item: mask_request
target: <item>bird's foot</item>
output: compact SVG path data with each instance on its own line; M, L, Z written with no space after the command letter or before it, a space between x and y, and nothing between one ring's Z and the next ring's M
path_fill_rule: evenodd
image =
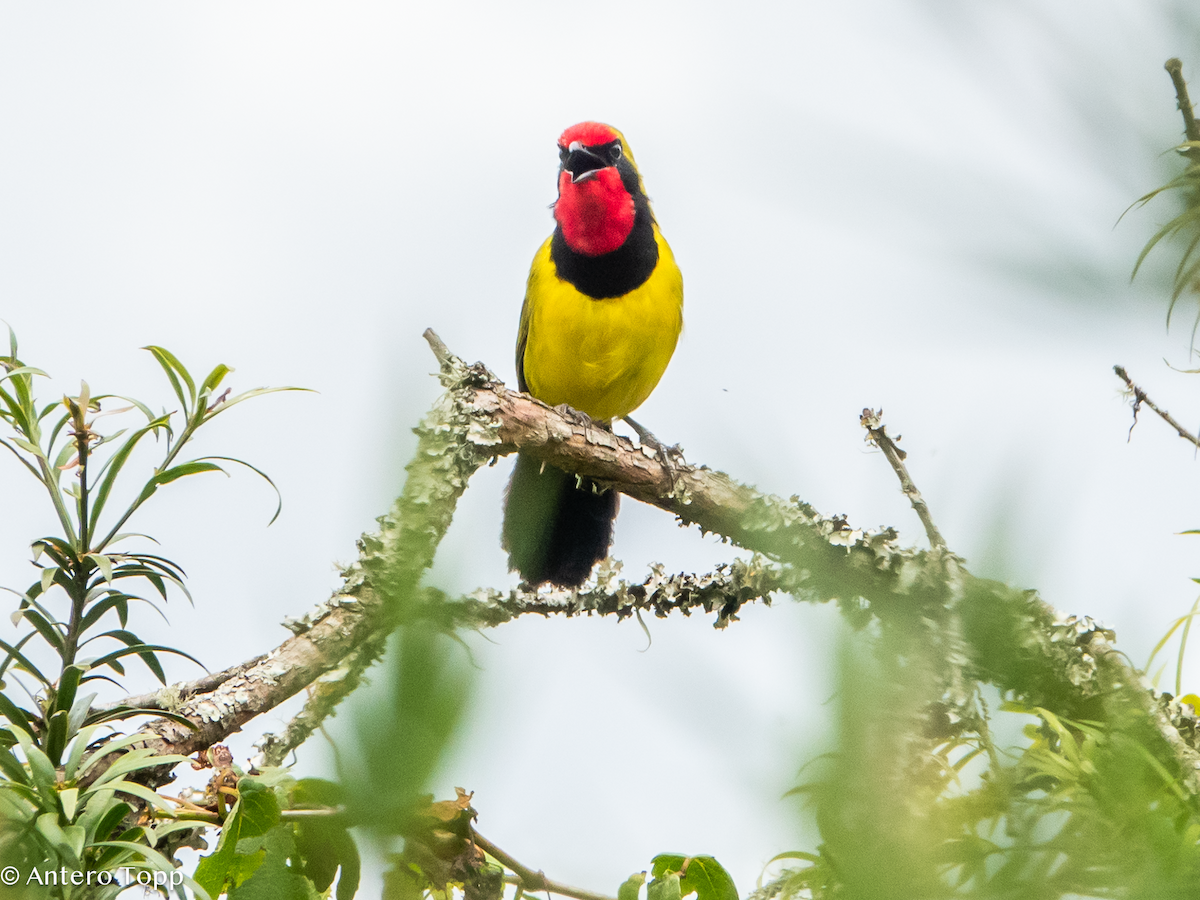
M682 457L682 451L678 444L668 446L661 441L648 429L626 415L623 420L635 431L642 446L653 449L656 453L667 474L672 486L672 493L677 493L679 485L675 468L673 462L674 457Z
M561 404L552 408L573 424L585 427L594 427L611 431L611 424L600 420L595 420L585 413L566 404Z

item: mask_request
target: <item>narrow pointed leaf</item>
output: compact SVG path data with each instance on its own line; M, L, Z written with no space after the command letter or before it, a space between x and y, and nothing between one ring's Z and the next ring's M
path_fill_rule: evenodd
M183 407L185 417L190 418L190 414L193 407L196 394L194 382L186 368L178 361L176 357L164 348L153 345L141 348L151 352L167 375ZM186 395L180 384L180 377L188 389Z

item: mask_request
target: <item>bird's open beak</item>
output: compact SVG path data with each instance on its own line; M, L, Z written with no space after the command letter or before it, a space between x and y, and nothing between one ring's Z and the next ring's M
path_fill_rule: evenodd
M592 177L600 170L608 167L609 163L601 157L585 148L580 142L576 141L571 144L567 158L563 164L563 169L571 174L571 183L579 183Z

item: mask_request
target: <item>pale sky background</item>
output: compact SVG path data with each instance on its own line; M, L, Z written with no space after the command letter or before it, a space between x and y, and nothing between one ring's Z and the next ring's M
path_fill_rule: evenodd
M282 518L268 529L273 495L248 473L171 485L137 523L187 569L197 608L172 600L169 628L143 617L143 636L182 645L217 670L285 639L280 623L328 596L359 535L391 504L414 444L410 430L438 391L421 331L432 325L455 352L512 378L512 346L529 260L552 226L557 134L583 118L611 122L627 134L685 278L685 331L670 370L637 418L699 462L864 525L895 524L910 544L924 537L885 460L862 445L861 408L881 407L945 536L975 571L1039 590L1056 608L1103 619L1137 663L1191 602L1200 572L1200 539L1176 534L1200 526L1196 454L1147 413L1127 444L1130 415L1110 366L1119 362L1184 422L1200 426L1195 380L1163 365L1187 366L1192 305L1165 331L1167 255L1132 287L1128 275L1140 246L1175 209L1166 201L1116 221L1126 206L1179 169L1167 151L1182 135L1164 59L1179 54L1189 77L1200 73L1200 17L1181 1L736 3L414 3L0 4L0 316L17 330L25 360L53 374L44 398L89 384L171 408L170 391L142 344L164 344L197 371L228 363L234 389L293 383L319 391L258 400L217 420L196 450L240 456L270 472L285 496ZM836 611L781 600L719 633L701 618L651 622L651 649L635 622L530 620L467 639L481 672L471 721L435 789L471 788L485 835L550 877L607 892L661 851L716 855L747 891L772 855L816 846L813 825L781 799L804 761L827 747ZM513 583L497 541L507 461L473 481L429 581L453 592ZM614 552L635 579L656 559L672 570L705 570L734 551L627 500ZM0 461L0 584L23 588L33 579L27 544L54 525L33 483L13 461ZM301 750L300 772L328 775L330 754L319 737ZM280 714L231 742L239 759ZM1200 657L1192 656L1184 685L1200 688ZM172 663L171 678L195 678L195 666Z

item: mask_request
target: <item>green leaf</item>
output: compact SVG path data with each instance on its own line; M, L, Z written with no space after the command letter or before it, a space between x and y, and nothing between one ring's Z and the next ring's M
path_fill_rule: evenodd
M617 900L638 900L641 887L645 883L647 876L647 872L643 871L632 875L618 888Z
M31 778L23 766L7 748L2 748L0 752L0 770L8 780L15 783L32 786Z
M43 371L34 367L22 366L7 371L6 373L0 376L0 381L24 375L39 375L45 377L50 377Z
M92 846L121 849L140 857L142 861L142 868L155 872L160 872L169 879L182 879L182 883L197 893L197 900L212 900L213 896L194 880L185 874L161 854L145 845L127 841L99 841ZM169 880L168 883L177 883Z
M100 482L93 494L90 518L92 531L95 532L100 518L116 480L136 446L143 437L168 425L169 416L162 416L136 431L128 438L105 464ZM96 549L102 549L113 539L111 534L98 545ZM124 518L128 519L128 511ZM136 501L132 508L136 508Z
M311 880L318 891L326 891L332 883L340 867L342 873L338 885L337 900L351 900L359 885L361 864L357 848L342 817L322 816L294 820L296 848L302 860L301 871ZM297 781L290 793L289 801L293 809L333 807L343 803L345 793L339 784L320 779L310 779Z
M137 508L156 492L158 487L187 476L214 471L218 471L228 475L218 466L212 463L197 461L192 461L175 466L157 474L146 482L138 497L131 506L131 510Z
M164 838L182 831L193 831L199 828L204 829L210 827L206 822L190 820L181 820L183 821L166 822L153 828L155 847L160 846Z
M243 785L249 779L242 779L239 783L239 798L225 820L216 850L207 856L201 858L196 868L194 877L211 895L216 896L223 892L238 866L240 856L244 858L246 854L239 854L239 845L242 840L263 835L279 824L279 806L272 791L250 783Z
M115 762L86 789L85 793L90 793L131 772L162 766L172 767L183 762L188 762L188 757L177 754L157 754L150 748L131 749Z
M188 371L176 357L164 348L153 345L141 348L150 352L159 363L168 377L176 394L182 405L185 417L189 419L196 395L194 382ZM180 384L180 377L187 386L187 393L184 392Z
M18 728L15 733L30 770L33 784L42 800L43 808L57 809L57 775L54 767L43 751L34 744L32 738Z
M143 785L125 780L119 779L104 782L103 784L94 785L87 789L87 795L97 794L108 791L127 794L142 799L167 815L173 815L175 807L151 789Z
M42 814L36 820L36 829L54 849L59 856L77 863L82 853L81 829L73 829L77 834L69 835L58 823L59 813L55 811Z
M64 765L64 779L69 782L74 780L83 756L95 730L95 726L90 726L79 730L78 728L71 746L71 750Z
M87 557L95 562L105 581L111 584L113 580L112 560L106 555L99 553L88 553Z
M32 464L17 452L17 448L12 445L8 440L0 439L0 445L11 452L18 461L26 467L35 478L41 480L42 474L37 467Z
M218 364L203 381L199 393L199 398L205 402L207 402L212 393L226 376L234 370L223 364Z
M120 650L114 651L92 662L93 669L108 665L119 672L123 672L122 668L115 664L116 660L132 654L137 654L162 684L166 684L165 674L155 655L157 653L168 653L180 656L189 660L204 668L203 664L191 655L177 649L161 645L137 643ZM96 637L113 636L120 641L119 632L103 634Z
M715 858L709 856L687 857L670 854L662 854L655 857L652 863L652 873L657 880L670 873L679 873L679 889L684 897L695 892L698 900L738 900L737 890L732 879Z
M295 852L291 829L286 826L274 828L264 836L261 845L265 851L262 861L256 865L252 875L229 890L229 900L319 900L320 895L309 880L288 866L288 860Z
M40 577L41 593L47 592L53 583L59 570L57 567L47 567L42 570Z
M277 505L272 517L268 523L268 528L278 517L282 508L282 496L280 491L273 481L266 473L254 466L242 460L236 458L220 456L208 456L200 459L204 460L220 460L237 464L249 469L258 475L268 483L276 494L277 500Z
M112 795L95 795L91 797L77 823L86 830L89 842L104 841L112 835L133 809L130 805Z
M55 694L54 710L68 711L72 707L81 678L86 671L86 669L77 665L71 665L64 668Z
M34 732L30 715L27 711L17 706L4 694L0 692L0 714L14 726L23 730L31 737Z
M69 543L59 538L51 536L47 536L38 539L33 544L36 559L39 551L44 552L53 559L59 567L69 567L74 557L74 549Z
M94 625L109 611L115 609L123 627L127 622L129 600L140 600L144 599L122 592L113 592L103 599L93 603L81 621L81 632L85 632ZM152 608L158 609L151 604Z
M231 868L237 856L236 847L238 842L241 822L238 816L231 814L223 824L217 847L213 852L200 858L193 874L196 883L212 896L222 895Z
M0 649L6 650L6 658L0 666L0 674L6 669L10 661L16 663L19 668L33 676L45 687L49 687L51 683L47 677L15 647L0 639Z
M681 900L680 876L675 871L651 882L647 889L647 900Z
M75 817L79 795L79 788L67 788L59 792L59 799L63 815L68 822L72 821Z
M68 713L68 735L74 735L83 727L91 710L91 704L98 694L94 693L77 695L74 703Z
M42 637L61 657L65 651L64 638L54 623L49 622L40 614L31 609L24 611L24 617Z
M242 819L240 834L242 838L258 836L264 834L280 822L280 810L278 802L273 791L264 788L254 789L253 779L243 778L238 782L239 796L238 808Z
M292 386L264 388L251 389L232 397L211 408L205 418L206 421L242 402L260 396L273 393L289 391L312 392L311 389Z
M12 443L18 447L30 453L39 458L44 458L42 450L35 444L20 438L11 438Z
M158 709L123 706L118 706L99 712L90 713L85 721L89 725L95 725L107 722L123 720L138 716L151 716L169 720L194 731L199 727L183 715Z
M48 722L47 734L44 741L46 755L56 767L61 762L62 754L65 749L68 738L67 730L68 712L64 710L59 710L52 715Z

